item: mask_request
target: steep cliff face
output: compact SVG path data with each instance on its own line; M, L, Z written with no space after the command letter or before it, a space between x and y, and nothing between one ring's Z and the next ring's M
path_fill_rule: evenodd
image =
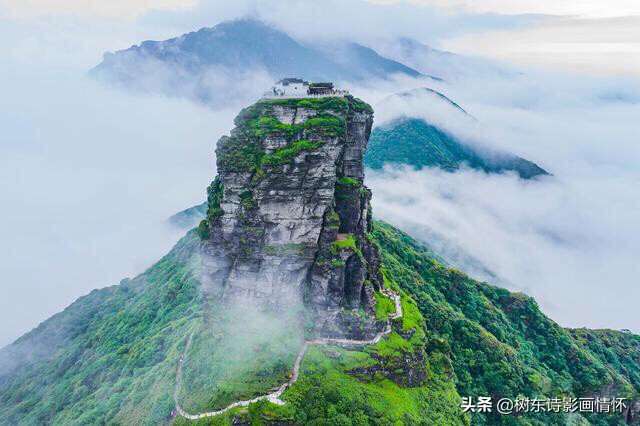
M202 243L203 271L202 280L206 297L227 300L245 300L279 308L286 308L304 304L313 312L315 329L332 335L367 335L377 331L374 321L364 321L375 309L374 289L381 286L376 249L369 242L366 235L370 228L370 191L363 185L364 171L362 161L372 126L372 111L370 106L355 98L348 96L306 99L262 100L240 112L230 135L220 138L216 149L218 175L209 188L207 217L199 226Z

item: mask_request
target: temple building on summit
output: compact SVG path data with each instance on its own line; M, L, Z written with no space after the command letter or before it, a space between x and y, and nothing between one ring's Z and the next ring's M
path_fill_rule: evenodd
M333 82L309 82L299 78L285 78L276 82L273 87L269 91L265 93L263 97L268 98L296 98L313 97L336 96L344 96L350 94L345 90L340 90L335 88Z

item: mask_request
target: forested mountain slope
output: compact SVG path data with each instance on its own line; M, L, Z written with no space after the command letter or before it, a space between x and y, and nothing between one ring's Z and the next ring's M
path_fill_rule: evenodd
M299 381L283 396L290 403L281 408L265 402L212 419L201 420L201 424L227 424L233 419L269 424L304 424L312 420L329 424L428 424L466 424L471 420L459 411L460 396L490 395L494 396L593 395L604 389L617 396L637 398L640 336L613 331L565 330L543 315L532 298L477 282L438 262L421 244L391 226L377 222L370 237L380 248L386 285L403 294L406 315L396 332L377 346L354 352L339 348L315 348L306 356ZM0 386L0 415L6 424L92 424L101 420L129 424L157 424L169 419L176 367L188 333L201 325L202 305L193 266L197 261L197 237L192 231L163 259L140 276L119 285L92 292L0 352L3 363L17 354L16 371L3 370ZM546 413L519 417L474 414L473 424L565 424L570 415ZM592 424L622 424L622 417L593 414L586 418ZM37 346L45 346L28 360L21 355ZM426 377L411 384L406 377ZM380 306L380 315L391 307Z
M534 163L510 153L478 150L461 142L457 138L422 119L416 118L401 118L373 129L365 159L365 164L374 169L381 169L385 164L392 165L407 165L419 169L426 167L438 167L448 171L454 171L465 165L472 168L490 173L514 172L524 179L528 179L543 175L549 175L546 171Z

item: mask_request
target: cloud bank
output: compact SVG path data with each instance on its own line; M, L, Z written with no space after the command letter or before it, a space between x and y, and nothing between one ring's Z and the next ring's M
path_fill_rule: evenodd
M448 95L477 118L477 122L466 122L453 113L411 100L408 108L394 107L399 115L412 111L415 116L441 121L441 125L460 137L509 151L535 161L555 175L532 181L519 180L515 175L489 175L468 169L453 174L435 170L388 169L382 173L368 172L367 183L374 192L374 215L428 241L430 237L423 229L435 230L478 260L513 288L535 297L547 314L564 326L604 328L629 328L640 331L636 302L640 296L640 289L634 284L640 272L637 250L640 246L640 223L637 219L640 196L640 149L637 145L639 104L637 95L638 84L630 81L576 78L551 74L529 74L493 81L471 80L449 88Z
M463 54L480 55L502 61L507 61L518 65L546 70L569 70L580 73L595 75L618 75L632 77L637 77L640 73L640 11L636 10L635 14L604 18L571 18L547 19L529 27L511 30L488 31L482 34L465 35L447 40L443 43L444 47ZM606 8L611 6L602 3Z
M465 0L409 0L411 4L445 8L457 10L465 10L475 13L525 14L540 14L585 16L596 17L640 14L640 6L635 0L615 0L605 3L598 0L582 0L578 2L569 0L485 0L481 2ZM375 3L390 4L400 3L401 0L371 0Z
M187 206L200 202L205 196L205 189L215 173L213 147L218 136L229 131L235 111L221 111L215 114L187 102L158 97L140 97L110 91L86 79L83 74L5 63L0 81L0 124L4 135L0 140L0 190L4 205L0 213L0 233L3 237L0 252L1 287L3 296L0 300L0 346L6 344L90 290L118 283L122 278L140 273L167 252L181 235L165 224L167 217Z

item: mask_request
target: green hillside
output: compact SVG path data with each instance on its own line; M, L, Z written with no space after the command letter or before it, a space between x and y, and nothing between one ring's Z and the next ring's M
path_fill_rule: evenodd
M637 375L640 337L615 331L591 331L591 346L573 337L576 331L563 329L540 311L535 300L525 295L478 282L433 260L423 249L421 244L388 225L377 223L374 233L375 239L382 248L384 268L416 302L425 320L430 358L436 353L442 354L444 369L449 368L459 394L465 396L490 395L497 397L501 396L524 395L528 397L570 395L598 395L604 388L618 396L638 397ZM473 424L565 424L569 419L544 413L537 418L489 417L476 414ZM617 349L618 357L603 357L596 348L608 345L604 336L613 336L611 340L636 343L625 343L624 349ZM623 424L621 419L594 415L588 418L590 424Z
M533 299L476 281L436 261L424 246L389 225L377 222L369 237L380 247L385 284L403 296L404 317L395 321L392 333L377 344L350 351L339 347L312 347L303 362L300 379L282 396L288 403L279 407L266 401L194 423L205 424L281 424L348 425L420 425L491 424L578 424L576 415L548 414L513 416L462 415L459 406L461 396L529 396L594 395L604 389L618 397L638 398L639 382L640 336L612 331L565 330L543 315ZM138 277L87 295L0 352L0 424L160 424L169 421L176 369L190 332L205 344L215 330L203 316L205 310L198 288L198 238L191 231L169 254ZM251 385L223 376L217 384L218 392L195 398L191 403L200 408L215 408L237 397L265 392L283 379L296 346L285 342L264 351L279 351L286 364L244 369L260 379ZM225 353L200 357L194 342L192 369L207 364L212 372ZM592 414L587 421L597 425L623 424L620 415ZM211 384L189 385L180 390L183 402ZM393 308L381 298L377 308L382 318ZM233 335L212 338L233 341ZM182 418L172 420L177 424L190 423Z
M636 389L640 389L640 336L628 332L624 332L609 330L591 330L582 328L580 329L571 330L572 336L586 349L590 351L596 356L598 360L611 366L614 370L628 378L630 382Z
M174 385L176 365L188 333L202 319L202 305L194 270L199 265L197 246L199 240L193 230L175 246L171 252L144 273L131 280L123 280L119 285L92 291L0 352L0 421L5 424L94 424L106 421L122 424L160 424L166 419L173 405L171 394Z
M401 118L381 127L377 127L372 131L365 157L365 163L369 168L380 169L386 164L400 164L412 166L418 169L425 167L439 167L448 171L455 171L465 164L469 167L491 173L499 173L509 171L514 171L522 178L527 179L548 173L534 163L509 153L497 152L485 153L476 151L460 142L455 137L420 119L414 118Z

